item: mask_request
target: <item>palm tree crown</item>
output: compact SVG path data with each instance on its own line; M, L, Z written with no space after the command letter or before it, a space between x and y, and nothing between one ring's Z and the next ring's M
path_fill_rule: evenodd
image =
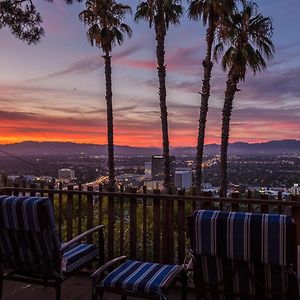
M153 24L157 26L158 24L163 25L166 30L168 29L170 24L180 24L180 18L183 13L183 8L180 0L165 0L161 1L157 0L150 0L146 1L143 1L138 5L136 14L135 15L135 21L138 21L142 19L149 21L149 27L151 28Z
M101 48L105 52L111 52L113 46L117 44L121 45L124 41L124 34L127 34L130 38L132 34L131 28L127 24L123 23L123 21L127 12L131 12L130 6L118 3L112 0L87 0L86 3L86 9L80 13L80 19L86 24L90 26L88 30L87 35L92 45Z
M209 19L213 20L215 26L217 26L219 21L226 15L230 14L234 10L236 1L234 0L194 0L190 2L188 10L188 14L189 18L193 20L197 20L202 19L203 25L207 25L209 23Z
M222 58L222 66L224 70L230 69L230 72L236 74L240 80L244 81L247 69L252 70L254 74L267 68L264 56L268 59L273 57L275 49L271 39L273 31L272 21L269 17L265 17L257 13L257 8L255 4L251 2L246 2L242 11L243 12L237 12L228 17L222 25L219 33L220 39L220 43L215 48L214 55L216 60L222 51L223 52L227 45L226 51Z

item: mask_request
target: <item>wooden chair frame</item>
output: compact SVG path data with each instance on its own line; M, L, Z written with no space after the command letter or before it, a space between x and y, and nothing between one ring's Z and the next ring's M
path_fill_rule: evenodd
M220 284L225 284L225 282L219 282L213 285L201 283L198 275L200 270L198 262L198 258L193 255L192 250L189 251L192 255L193 263L193 271L194 273L193 278L196 291L196 300L203 300L204 295L205 291L214 293L218 295L222 295L228 297L232 297L233 300L235 296L236 297L241 297L241 299L254 300L265 300L265 298L251 297L245 298L244 299L245 295L230 294L221 293L223 294L218 293L215 288ZM289 272L288 277L288 282L289 288L287 294L278 294L278 299L276 295L276 300L287 299L300 300L300 288L299 284L295 286L295 283L299 281L296 274L293 270L294 265L295 266L297 261L296 256L296 236L297 235L293 234L294 238L292 242L294 246L295 251L293 252L292 259L293 263L287 272ZM193 234L193 216L188 216L188 233L190 242L192 248ZM254 277L253 276L249 270L249 277ZM258 280L252 278L254 282Z
M31 284L40 285L46 287L53 287L56 291L56 300L61 300L61 285L64 280L72 276L76 272L81 269L90 265L91 262L88 263L79 267L73 271L65 275L58 277L51 277L47 278L42 276L23 273L18 272L13 270L6 273L3 273L4 270L0 263L0 300L2 299L3 285L4 280L27 283ZM100 266L104 264L104 234L103 230L105 225L98 225L88 230L74 238L68 242L62 245L59 250L60 256L60 263L64 252L70 247L75 244L79 242L86 237L98 232L99 238L98 256L97 260Z

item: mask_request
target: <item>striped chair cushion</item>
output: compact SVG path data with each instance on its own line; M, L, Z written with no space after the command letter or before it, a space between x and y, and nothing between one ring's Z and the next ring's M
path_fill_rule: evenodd
M53 211L50 201L46 198L34 197L18 197L0 196L0 263L7 267L12 268L20 272L43 274L48 277L60 275L59 242L58 235L55 227Z
M196 287L202 291L202 297L208 300L230 300L237 299L235 300L258 299L288 299L288 280L289 274L283 268L279 266L262 264L242 261L235 261L214 256L203 255L194 262L194 266L197 271L194 276Z
M67 273L71 272L87 263L93 259L97 257L98 252L96 246L92 244L76 244L76 245L72 247L65 252L64 252L62 260L62 271L66 273Z
M44 230L55 230L54 216L52 207L50 202L48 198L37 197L19 196L0 196L0 226L5 229L12 230L20 230L33 231L40 232Z
M154 263L128 260L106 276L102 281L100 286L106 288L110 288L121 289L134 292L138 292L150 294L163 295L162 287L172 276L179 266L175 265L165 265Z
M293 236L295 232L295 224L291 217L284 215L247 213L241 212L226 212L207 210L194 211L193 220L192 249L195 255L206 255L217 256L235 260L250 261L266 264L279 265L284 267L290 265L292 254Z

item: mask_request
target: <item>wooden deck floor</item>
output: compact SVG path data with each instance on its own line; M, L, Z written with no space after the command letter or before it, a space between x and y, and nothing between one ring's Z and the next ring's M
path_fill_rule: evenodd
M55 290L51 287L46 288L39 286L26 284L7 281L4 281L3 290L3 300L55 300ZM87 300L91 299L91 281L88 276L80 275L71 278L66 280L62 285L62 300ZM169 300L181 300L179 287L175 287L170 293ZM121 300L121 296L113 294L106 293L103 298L103 300ZM188 300L195 300L195 298L191 292L189 291ZM129 297L128 297L128 300L138 299Z

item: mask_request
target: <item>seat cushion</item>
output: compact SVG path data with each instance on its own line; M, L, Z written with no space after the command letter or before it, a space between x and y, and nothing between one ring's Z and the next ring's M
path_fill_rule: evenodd
M100 286L104 288L112 288L125 290L133 292L138 292L142 293L151 294L163 295L162 286L169 281L172 283L172 278L174 279L172 275L177 274L178 269L182 267L175 265L166 265L154 263L128 260L106 276L101 282Z
M74 244L76 245L71 247L64 252L62 260L62 271L66 273L67 273L71 272L87 263L93 259L98 255L97 247L95 245L91 244Z

